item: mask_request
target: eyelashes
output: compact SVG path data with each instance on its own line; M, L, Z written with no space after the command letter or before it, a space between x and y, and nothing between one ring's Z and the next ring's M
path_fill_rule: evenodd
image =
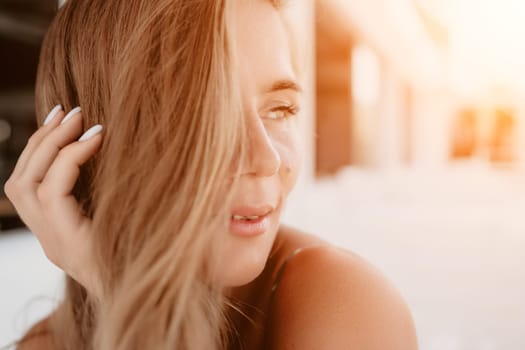
M288 119L298 114L300 110L299 106L295 105L282 105L275 108L271 109L267 115L267 118L273 120L283 120Z

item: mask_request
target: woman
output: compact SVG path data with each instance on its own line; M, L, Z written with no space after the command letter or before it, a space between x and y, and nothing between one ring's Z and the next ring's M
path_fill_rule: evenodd
M278 224L280 214L297 177L301 161L297 124L301 93L297 55L292 51L281 2L266 0L69 0L57 15L43 42L36 87L36 110L41 128L31 137L4 189L29 228L36 234L48 258L68 274L64 299L56 311L33 327L19 345L19 349L307 349L417 349L412 318L402 298L374 268L354 254L334 247L314 236Z

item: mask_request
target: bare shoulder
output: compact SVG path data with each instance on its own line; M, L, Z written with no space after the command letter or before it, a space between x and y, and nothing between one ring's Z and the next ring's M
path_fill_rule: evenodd
M53 338L50 325L51 315L39 321L31 327L21 340L17 345L16 350L52 350L56 348Z
M350 349L373 350L385 349L398 350L417 350L417 340L413 319L406 303L398 291L381 272L363 258L356 254L329 244L307 247L294 256L288 263L277 288L271 314L269 340L271 349Z
M329 244L317 236L303 231L288 225L282 224L281 223L278 236L279 240L278 243L285 247L284 251L290 252L297 248L303 247L307 247L316 245Z

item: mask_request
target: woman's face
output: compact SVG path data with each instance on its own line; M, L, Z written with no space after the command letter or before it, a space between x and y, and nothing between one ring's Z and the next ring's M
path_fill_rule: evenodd
M248 131L247 158L242 167L242 173L231 210L230 229L221 261L221 279L225 286L239 286L250 282L262 272L278 230L280 214L286 199L296 182L301 160L296 113L299 107L300 89L292 63L288 34L283 23L281 16L269 1L258 0L246 1L239 0L235 4L234 15L235 41L240 71L240 79L244 116L247 122Z

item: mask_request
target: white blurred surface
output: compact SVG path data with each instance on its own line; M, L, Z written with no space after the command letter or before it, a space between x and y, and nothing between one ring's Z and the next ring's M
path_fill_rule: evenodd
M288 204L283 221L318 235L363 256L382 271L404 295L414 316L421 350L525 350L525 174L492 170L483 165L469 164L442 171L424 172L405 171L382 173L351 169L344 171L335 180L321 181L312 189L298 188Z
M21 229L0 234L0 331L0 347L6 345L22 336L29 327L52 310L57 305L63 284L61 271L48 261L35 237L29 231Z

